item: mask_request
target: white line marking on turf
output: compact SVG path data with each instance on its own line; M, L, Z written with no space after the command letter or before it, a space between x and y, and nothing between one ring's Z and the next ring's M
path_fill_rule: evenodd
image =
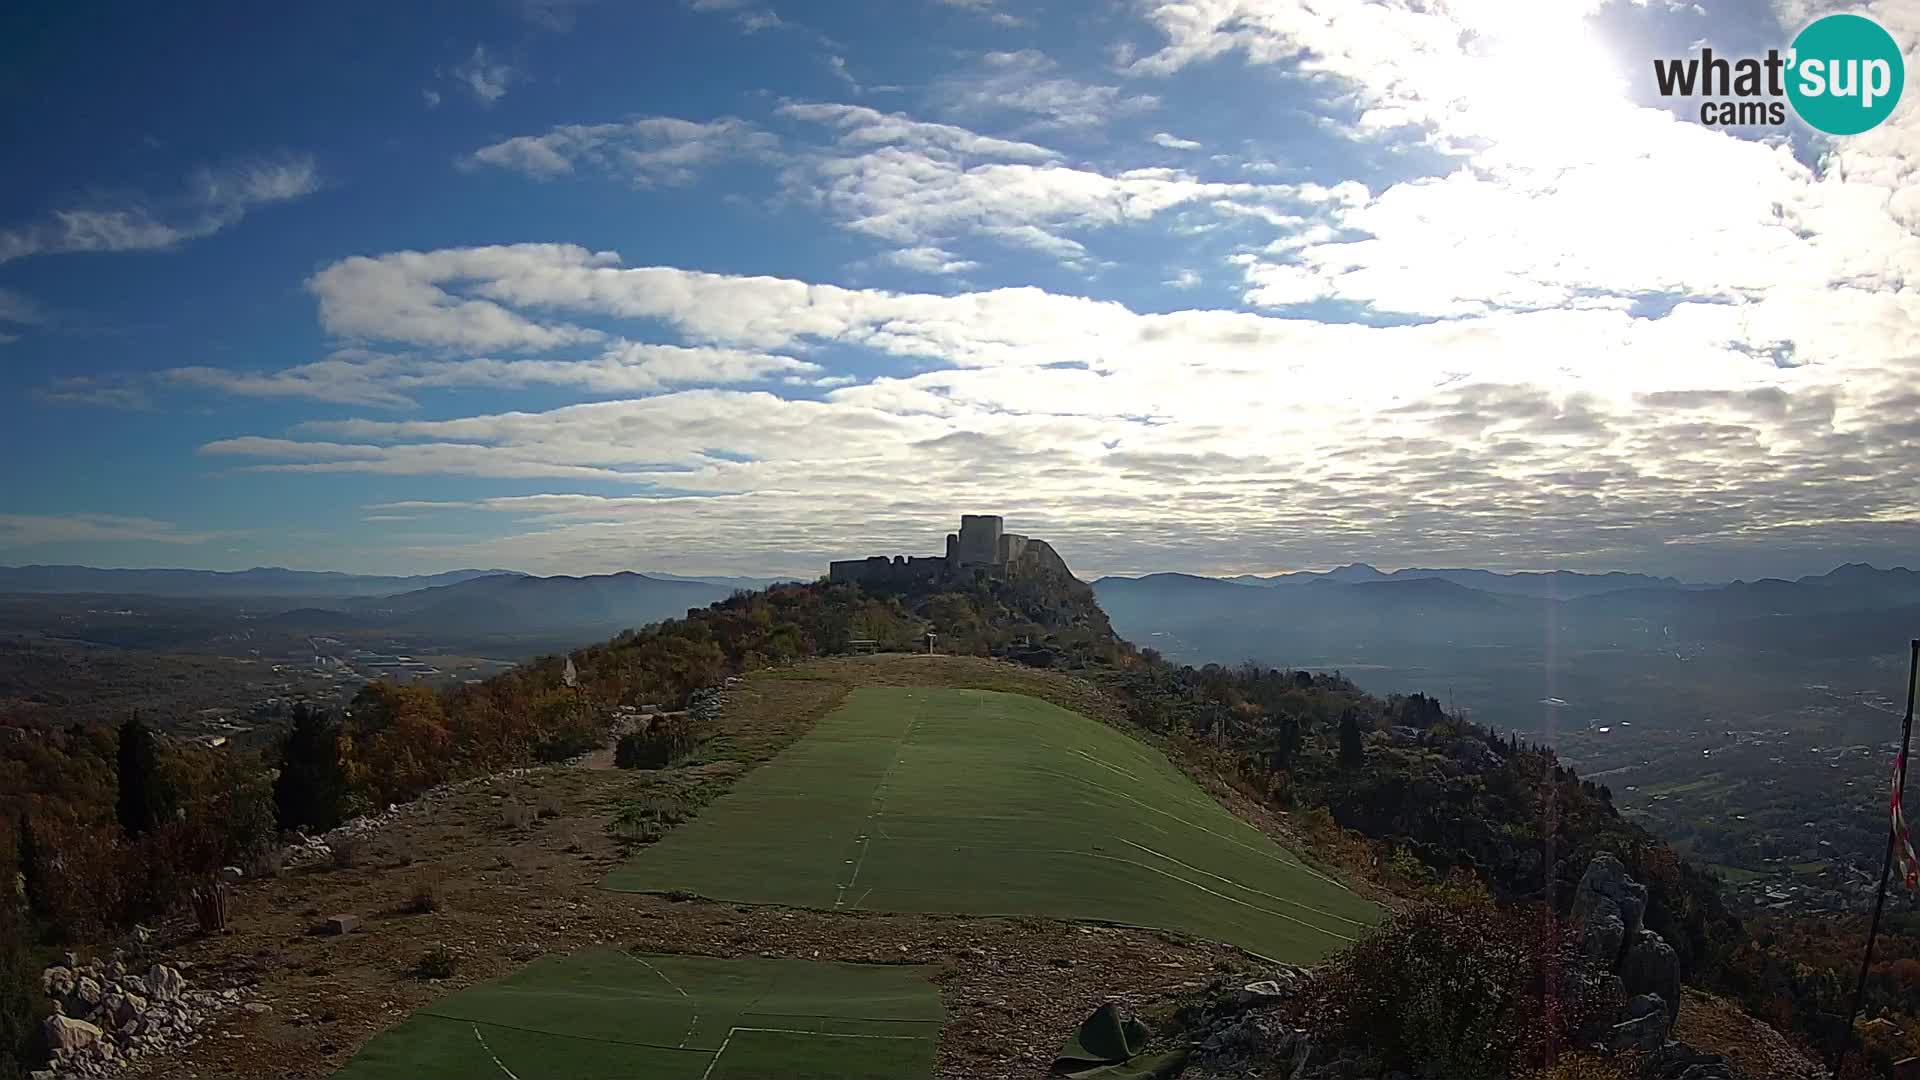
M1300 908L1306 911L1358 927L1365 928L1371 924L1341 916L1293 899L1268 892L1245 884L1235 879L1207 871L1144 845L1119 837L1115 837L1123 843L1199 874L1250 892Z
M648 969L664 981L685 999L692 1000L687 992L656 966L639 956L630 953L626 955ZM678 1048L684 1049L691 1040L700 1020L700 1014L695 1012Z
M815 1037L908 1041L920 1041L926 1037L918 1035L913 1036L895 1035L856 1034L759 1027L736 1027L731 1028L703 1074L701 1080L708 1079L726 1051L734 1034L743 1032L752 1033L777 1033L805 1035Z
M896 754L888 766L875 790L874 810L868 815L868 822L873 823L883 814L891 777L895 769L904 756L907 745L919 720L917 710L904 730L896 746ZM872 831L881 827L877 824L870 824L869 831L859 836L861 847L857 860L844 860L855 865L852 874L846 882L838 886L834 908L838 909L844 906L846 893L856 884L866 857L871 847Z
M1083 751L1075 749L1073 753L1095 764L1139 782L1141 778L1137 775L1124 769L1106 762Z
M506 1067L491 1050L476 1023L471 1028L477 1040L499 1070L511 1080L519 1080L516 1074Z
M626 955L651 971L679 993L684 998L690 998L689 994L662 971L643 958L630 953Z

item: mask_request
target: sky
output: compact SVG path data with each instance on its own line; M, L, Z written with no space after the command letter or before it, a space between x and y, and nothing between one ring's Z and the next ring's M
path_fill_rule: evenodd
M1654 58L1782 50L1813 16L1858 10L1883 24L1916 67L1920 1L1540 0L894 0L478 0L440 3L20 5L0 17L0 416L0 562L421 572L473 565L539 572L820 573L829 558L937 551L962 512L1004 514L1009 530L1049 539L1079 573L1263 573L1346 564L1642 571L1702 580L1820 573L1844 561L1920 565L1920 90L1869 133L1831 138L1804 126L1717 128L1654 86Z

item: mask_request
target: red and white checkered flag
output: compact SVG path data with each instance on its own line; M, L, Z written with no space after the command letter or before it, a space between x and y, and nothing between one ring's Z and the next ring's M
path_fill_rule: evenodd
M1891 810L1891 825L1893 832L1895 850L1902 880L1910 890L1920 890L1920 856L1916 856L1907 824L1904 818L1901 788L1901 780L1904 770L1906 753L1904 749L1896 758L1892 777Z

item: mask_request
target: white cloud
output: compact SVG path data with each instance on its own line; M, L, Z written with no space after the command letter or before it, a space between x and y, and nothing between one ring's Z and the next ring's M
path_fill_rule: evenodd
M934 0L939 4L946 7L961 9L986 18L998 26L1013 27L1023 25L1023 20L1005 9L1006 3L1002 0Z
M593 359L443 359L348 350L320 361L270 372L247 372L200 366L173 369L164 373L168 380L240 396L307 399L347 404L404 407L416 404L414 395L423 390L453 388L518 388L536 385L567 387L594 394L640 394L675 386L750 383L820 372L818 364L791 357L729 349L618 342Z
M1125 92L1115 86L1086 83L1063 74L1055 61L1037 50L987 52L974 68L942 78L934 84L929 97L950 113L963 116L989 116L1005 112L1034 118L1039 127L1088 128L1104 126L1113 120L1157 109L1160 103L1154 95Z
M572 173L581 164L624 178L638 187L688 184L703 169L727 160L765 157L777 147L777 139L742 120L728 117L706 123L666 117L643 117L617 123L557 126L542 136L518 136L482 148L460 160L464 167L491 166L511 169L541 179Z
M750 34L769 29L781 28L787 25L772 9L746 0L688 0L688 6L696 12L729 14L737 25Z
M1193 150L1202 148L1202 143L1192 140L1178 137L1166 132L1158 132L1151 136L1150 141L1155 144L1167 149L1186 150Z
M944 249L934 246L921 246L892 251L882 257L882 261L901 268L923 273L936 274L955 274L977 269L980 265L977 261L963 259Z
M144 517L103 514L0 514L0 548L22 548L53 544L132 541L178 545L201 544L218 537L219 533L184 531L173 523Z
M471 55L451 71L451 78L484 106L490 106L507 94L511 85L520 74L511 66L491 56L484 45L476 45Z
M971 233L1070 260L1084 255L1085 247L1066 233L1140 223L1176 206L1232 199L1268 200L1293 197L1294 188L1203 181L1177 169L1135 169L1112 174L1064 163L1056 152L1036 144L987 137L953 125L927 123L852 105L787 104L780 111L785 117L831 124L841 133L835 148L807 158L787 171L786 186L796 198L817 202L851 231L907 247L940 247L955 236Z
M134 377L107 375L75 375L55 378L46 385L34 389L32 396L38 403L59 406L80 406L139 411L151 408L151 402L142 383Z
M186 241L210 235L239 222L255 209L298 199L319 189L320 183L314 161L305 155L247 160L215 168L200 168L189 175L183 193L161 201L140 197L119 203L77 202L51 212L45 219L0 231L0 263L37 254L52 253L166 250Z
M1168 534L1222 559L1204 540L1222 529L1258 537L1262 559L1280 563L1345 543L1412 560L1526 540L1532 560L1630 565L1767 538L1769 545L1830 544L1913 519L1897 478L1920 433L1900 427L1920 404L1905 387L1920 364L1920 303L1904 292L1848 290L1735 304L1684 301L1654 318L1611 307L1489 312L1405 327L1334 324L1213 309L1144 314L1115 303L1027 288L939 296L621 264L616 256L553 244L390 255L356 262L353 275L378 267L387 287L345 293L334 317L377 326L394 322L435 343L468 332L458 303L484 297L512 326L564 331L566 317L637 321L682 336L690 349L771 350L856 349L894 372L811 401L708 387L556 409L433 420L346 420L210 443L207 455L277 471L615 480L636 490L632 501L610 504L486 505L527 518L522 536L478 553L580 567L646 558L679 542L769 565L786 552L834 549L833 538L783 526L822 504L871 525L874 540L940 529L953 503L1000 505L1041 535L1058 536L1084 569L1128 569L1150 564ZM426 283L461 294L397 317L379 306ZM487 368L411 366L404 378L457 380ZM645 539L616 537L645 511ZM1798 342L1790 366L1774 355L1781 340Z

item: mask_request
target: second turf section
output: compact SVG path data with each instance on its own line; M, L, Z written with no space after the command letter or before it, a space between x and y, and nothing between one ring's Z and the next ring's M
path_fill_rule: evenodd
M1231 943L1286 962L1309 963L1350 941L1379 915L1375 906L1322 875L1210 798L1157 752L1111 728L1034 698L979 690L860 688L801 741L745 778L732 792L609 875L606 887L619 891L689 892L712 899L832 909L1042 916L1172 929Z

